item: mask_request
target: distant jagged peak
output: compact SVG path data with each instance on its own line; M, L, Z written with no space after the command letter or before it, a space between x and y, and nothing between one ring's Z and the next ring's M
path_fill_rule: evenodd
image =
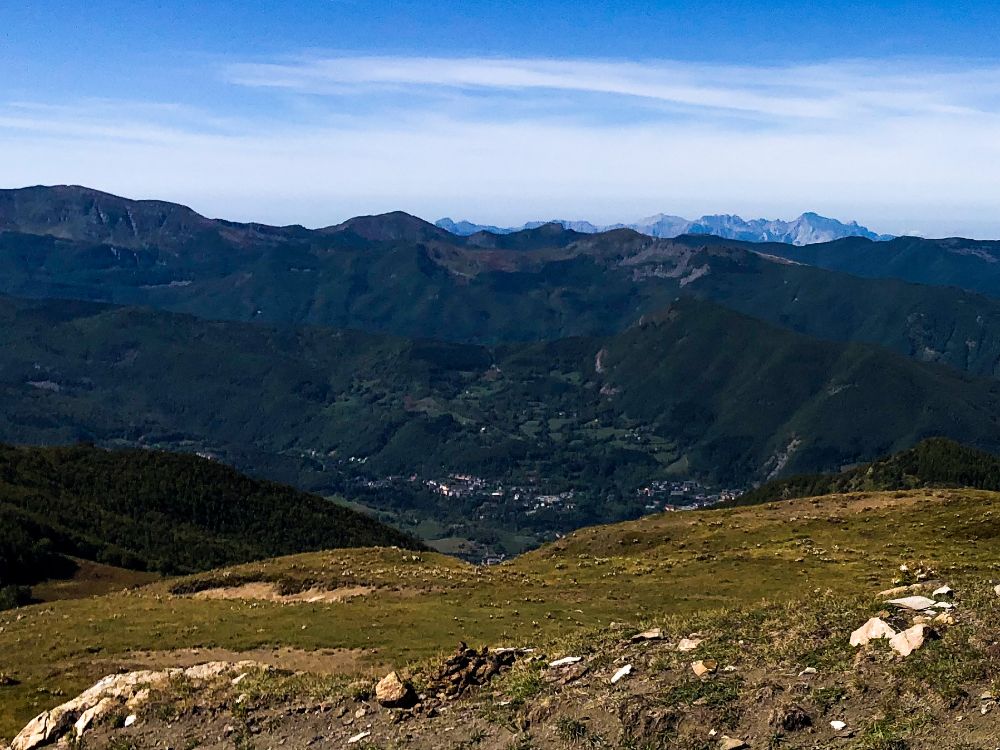
M561 226L581 233L592 234L623 228L628 228L649 236L667 239L687 234L711 234L722 238L758 242L778 242L797 245L811 244L858 236L873 240L889 240L891 235L880 235L854 221L846 223L809 211L790 221L762 219L747 220L735 214L722 214L706 215L694 220L666 213L655 214L630 224L622 223L606 225L596 225L588 221L554 220ZM549 222L529 222L519 227L499 227L443 218L435 225L454 234L466 236L485 231L494 234L508 234L537 227Z

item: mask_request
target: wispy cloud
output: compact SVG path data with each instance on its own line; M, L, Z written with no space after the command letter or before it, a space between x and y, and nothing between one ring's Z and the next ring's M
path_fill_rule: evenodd
M758 67L696 64L662 61L640 63L575 60L406 57L366 57L305 58L283 62L233 64L226 69L227 80L240 85L319 95L336 95L385 88L424 90L443 89L504 92L559 91L628 97L696 109L795 119L839 119L861 115L926 114L992 114L1000 92L1000 66L959 67L942 63L927 64L860 61L781 67Z
M400 208L433 219L445 214L499 223L558 217L610 222L661 212L697 215L721 211L776 217L814 209L895 233L916 228L930 234L1000 234L1000 67L959 61L856 61L781 67L697 65L687 63L556 60L335 57L230 64L221 69L225 95L211 103L113 101L0 103L0 184L78 182L131 195L181 200L209 214L282 223L329 224L355 214Z

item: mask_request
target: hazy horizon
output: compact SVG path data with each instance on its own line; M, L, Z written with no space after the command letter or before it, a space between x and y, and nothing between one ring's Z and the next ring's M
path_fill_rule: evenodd
M205 6L186 0L164 7L149 0L118 4L96 17L69 1L0 9L5 45L0 48L0 139L2 184L77 183L131 197L148 197L185 203L208 215L278 224L326 225L357 215L403 210L433 221L443 216L505 226L555 217L607 224L664 212L693 218L716 212L788 220L808 210L887 233L1000 238L1000 60L992 41L1000 24L1000 8L984 2L967 3L959 20L930 3L837 3L819 8L775 1L745 9L714 1L696 6L678 2L569 5L551 0L502 9L478 0L458 6L427 0L414 3L292 2L277 8L248 8L230 0Z

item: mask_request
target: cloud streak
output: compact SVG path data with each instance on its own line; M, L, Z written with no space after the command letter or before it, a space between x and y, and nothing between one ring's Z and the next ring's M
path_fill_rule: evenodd
M1000 74L988 65L935 61L883 62L859 61L783 67L720 66L679 63L554 60L340 57L229 64L221 70L225 95L210 103L113 101L0 103L0 184L7 185L76 182L137 197L159 197L189 203L204 213L231 218L323 226L354 215L400 208L434 220L444 214L507 225L540 218L586 218L605 224L660 212L694 215L718 212L785 218L810 210L861 221L881 231L1000 236Z
M929 114L992 115L1000 93L1000 68L993 66L958 68L940 63L930 70L917 64L856 61L803 66L769 67L702 65L666 61L641 63L574 60L407 57L364 57L311 58L285 62L231 64L225 71L228 81L242 86L274 89L314 95L339 95L381 88L424 91L439 89L510 92L557 91L627 97L695 109L753 115L768 118L833 120L859 116Z

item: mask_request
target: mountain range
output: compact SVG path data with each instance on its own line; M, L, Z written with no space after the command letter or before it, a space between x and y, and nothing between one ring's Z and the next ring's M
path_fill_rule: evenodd
M552 220L548 222L531 221L517 227L500 227L442 218L435 225L459 236L468 236L481 232L496 234L508 234L540 227L547 223L553 223L578 233L593 234L625 228L656 238L674 238L685 234L718 236L722 238L758 242L771 242L786 243L799 246L826 242L847 237L861 237L873 240L890 240L892 235L880 235L855 222L845 223L808 211L792 221L757 219L746 220L738 216L728 214L706 215L694 220L667 214L657 214L632 223L620 223L609 225L596 225L587 221Z
M696 234L660 239L626 228L588 234L551 223L511 233L459 236L402 212L359 217L325 228L279 227L207 218L184 206L157 201L134 201L78 186L0 190L0 311L6 322L2 438L22 443L85 440L215 450L235 464L312 489L355 493L356 468L338 463L352 456L366 459L368 475L475 471L511 481L541 475L566 484L576 465L581 483L626 495L650 476L691 474L711 481L747 483L788 472L836 469L934 434L962 435L981 447L995 446L992 399L1000 369L1000 242L899 238L880 243L860 236L805 246L750 242ZM863 398L851 413L891 413L884 423L826 431L822 423L837 423L836 400ZM592 505L565 519L611 519L634 512L633 502L606 501L604 509ZM438 499L408 490L397 493L432 514L443 512ZM623 363L596 377L595 362L600 351ZM825 371L799 372L798 357L824 363ZM874 356L882 363L864 375L857 368ZM763 362L744 342L776 355ZM935 388L951 396L932 409Z

